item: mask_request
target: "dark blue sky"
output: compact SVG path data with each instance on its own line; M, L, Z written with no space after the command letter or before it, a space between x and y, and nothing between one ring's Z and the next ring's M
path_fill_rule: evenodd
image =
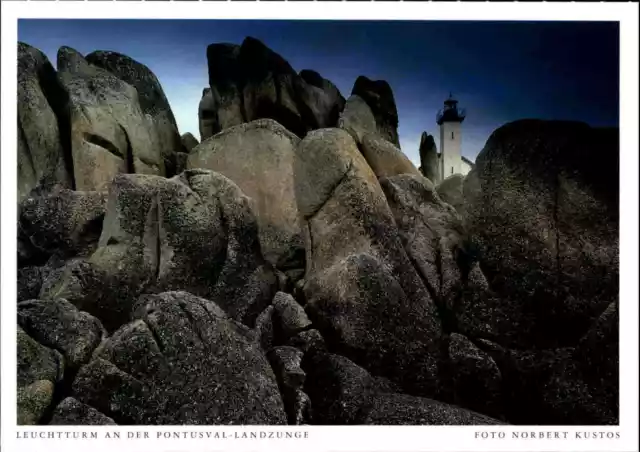
M435 114L451 90L467 110L467 118L463 124L463 154L473 160L493 130L506 122L523 118L567 119L584 121L597 126L618 126L619 60L618 23L608 22L428 22L209 20L76 20L22 19L19 23L19 39L44 51L55 66L55 55L60 46L67 45L85 54L95 50L111 50L123 53L147 65L159 78L175 113L181 133L191 132L198 137L197 109L201 94L208 81L206 55L207 44L219 42L239 43L248 35L258 38L289 61L296 70L313 69L334 82L345 97L349 96L354 81L360 75L387 80L393 89L399 113L399 133L403 151L417 164L419 138L423 130L436 135Z

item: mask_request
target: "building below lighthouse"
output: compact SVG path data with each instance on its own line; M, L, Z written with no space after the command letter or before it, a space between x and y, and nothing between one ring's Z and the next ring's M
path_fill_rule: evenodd
M462 124L466 116L465 110L458 107L458 102L451 94L448 99L444 101L444 107L436 114L436 122L439 127L439 153L436 147L435 138L425 133L421 137L420 149L421 167L422 173L434 183L438 183L455 174L466 175L474 166L473 162L464 157L461 152L462 134Z

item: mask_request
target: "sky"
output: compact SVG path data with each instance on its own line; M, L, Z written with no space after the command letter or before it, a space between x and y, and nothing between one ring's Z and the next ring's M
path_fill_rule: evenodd
M596 126L618 126L619 104L619 43L618 24L613 22L564 22L342 21L190 20L20 19L17 38L43 51L55 66L57 49L67 45L86 55L95 50L110 50L125 54L149 67L159 79L170 103L181 133L190 132L199 139L197 112L203 88L208 84L206 49L209 44L224 42L240 44L247 35L259 39L287 60L295 70L312 69L333 82L347 99L353 85L359 75L388 81L393 90L399 117L399 134L402 151L415 163L419 165L419 140L423 130L437 137L436 114L451 91L467 113L462 129L462 154L473 162L493 130L510 121L527 118L577 120Z

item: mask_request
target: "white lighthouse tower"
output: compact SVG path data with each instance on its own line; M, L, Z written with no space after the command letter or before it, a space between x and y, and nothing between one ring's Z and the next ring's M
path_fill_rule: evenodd
M466 174L470 168L469 162L465 159L463 160L461 153L461 125L465 118L465 110L458 108L458 101L453 98L451 93L449 97L444 103L444 108L438 112L436 119L440 129L440 146L439 171L440 181L454 174Z

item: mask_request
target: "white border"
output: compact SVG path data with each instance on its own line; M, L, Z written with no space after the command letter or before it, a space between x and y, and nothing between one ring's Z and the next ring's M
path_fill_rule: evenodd
M638 446L638 193L638 5L634 3L398 3L195 3L154 2L150 5L143 2L18 2L2 1L2 150L1 154L2 246L1 288L2 350L2 451L26 451L69 452L86 450L111 452L115 446L121 451L245 450L312 451L469 451L636 451ZM105 432L105 428L16 428L15 423L15 377L16 221L16 60L17 18L206 18L215 19L250 18L273 19L484 20L569 20L620 21L621 89L620 105L621 181L620 257L621 305L620 332L621 373L620 427L512 427L490 428L468 427L318 427L277 429L273 427L251 428L143 427L107 429L120 432L125 439L128 432L148 432L152 437L158 432L225 431L227 435L249 431L307 431L309 440L264 441L248 440L147 440L143 441L93 440L30 440L17 438L17 432L34 431L76 432L87 431ZM511 440L514 431L543 432L587 432L620 432L620 440ZM478 432L506 432L506 439L482 440L474 438Z

